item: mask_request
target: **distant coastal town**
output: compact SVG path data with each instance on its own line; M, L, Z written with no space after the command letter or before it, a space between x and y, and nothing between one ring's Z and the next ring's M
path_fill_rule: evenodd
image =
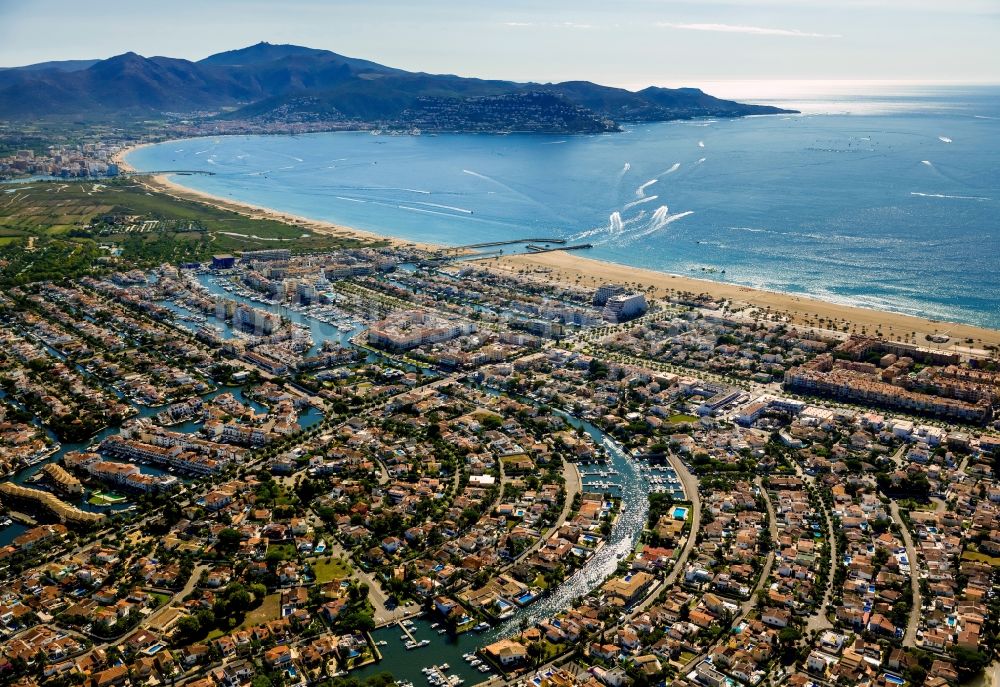
M1000 377L995 350L940 336L912 342L821 322L805 323L747 302L634 281L582 283L466 250L384 244L316 251L270 248L215 253L205 258L15 284L0 295L0 451L4 593L0 597L0 669L16 684L272 686L306 684L569 685L956 684L988 665L997 642L998 489L992 469L1000 452Z

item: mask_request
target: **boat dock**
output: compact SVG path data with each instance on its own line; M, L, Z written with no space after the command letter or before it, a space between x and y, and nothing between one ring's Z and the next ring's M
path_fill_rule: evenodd
M417 643L417 641L411 630L406 626L401 619L397 624L404 634L408 637L411 642Z
M16 511L8 511L8 516L15 521L26 525L33 526L38 524L34 518L24 513Z

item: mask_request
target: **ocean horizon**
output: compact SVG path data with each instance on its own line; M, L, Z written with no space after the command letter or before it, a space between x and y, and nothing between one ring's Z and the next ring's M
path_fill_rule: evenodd
M767 102L803 110L803 114L623 125L622 133L596 135L462 134L375 136L363 132L257 136L223 136L171 141L134 150L126 158L139 172L173 169L204 170L214 175L173 176L174 182L197 191L402 239L451 245L544 236L594 244L580 255L637 267L813 297L832 302L1000 328L1000 147L1000 86L953 87L909 84L905 88L795 95Z

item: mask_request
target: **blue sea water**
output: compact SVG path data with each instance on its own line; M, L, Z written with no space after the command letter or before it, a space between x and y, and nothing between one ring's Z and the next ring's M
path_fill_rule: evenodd
M553 236L595 244L582 255L636 266L944 319L1000 328L1000 87L952 87L855 97L813 98L802 115L627 125L623 133L589 136L501 135L374 136L366 133L214 137L169 142L133 151L128 161L139 170L199 169L216 175L175 176L175 182L212 194L412 240L458 245L490 240Z

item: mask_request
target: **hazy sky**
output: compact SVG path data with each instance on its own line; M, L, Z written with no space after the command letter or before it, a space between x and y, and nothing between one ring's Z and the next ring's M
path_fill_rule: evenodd
M101 58L128 51L194 59L261 41L309 45L406 69L508 79L549 81L583 79L624 87L695 85L731 79L869 79L1000 82L1000 0L577 0L415 1L197 0L146 1L0 0L0 66L13 66L54 59Z

